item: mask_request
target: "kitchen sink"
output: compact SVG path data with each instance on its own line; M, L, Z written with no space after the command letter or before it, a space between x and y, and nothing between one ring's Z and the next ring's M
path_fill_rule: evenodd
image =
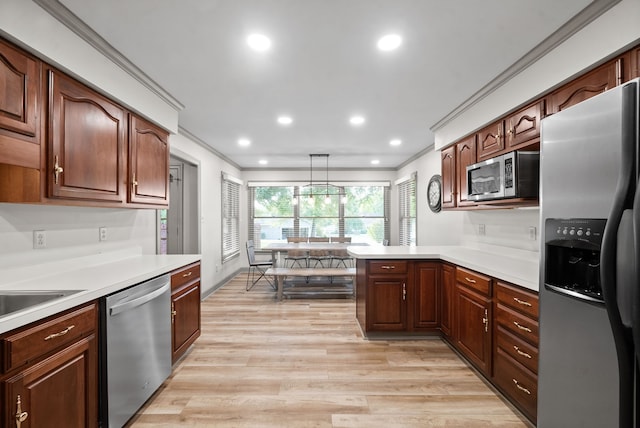
M16 291L4 291L0 290L0 317L25 309L73 294L83 290L40 290L28 291L24 290Z

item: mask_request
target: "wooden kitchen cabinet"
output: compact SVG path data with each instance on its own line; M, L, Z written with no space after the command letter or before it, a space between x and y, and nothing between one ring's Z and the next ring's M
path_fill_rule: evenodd
M150 204L160 206L167 206L169 199L169 152L168 133L161 128L143 119L131 114L129 128L130 159L129 164L130 168L129 177L130 188L129 197L129 202L139 204Z
M492 312L491 301L491 291L492 279L488 277L457 266L456 271L456 284L454 310L455 316L454 326L455 330L455 346L469 361L485 375L490 376L491 372L492 343L491 338L492 334L491 325Z
M40 128L39 124L40 90L40 76L41 62L0 39L0 202L38 202L40 198Z
M541 100L522 108L508 116L505 120L506 152L508 152L531 146L533 144L539 144L535 149L539 149L540 128L540 124L545 112L544 105L544 101Z
M443 209L456 207L457 199L457 189L456 182L457 178L456 171L456 146L453 145L446 148L441 151L441 169L442 191L442 196L441 205Z
M380 261L368 261L368 275L366 287L367 303L367 323L364 331L405 331L407 327L407 294L408 268L409 262L396 260Z
M441 268L441 321L440 325L442 333L446 339L452 340L454 331L453 326L453 308L455 284L455 267L446 263L442 263Z
M127 164L127 112L121 107L74 80L57 71L51 69L47 71L49 96L47 177L48 187L48 198L125 203L126 199L125 177Z
M537 384L538 362L539 327L538 323L539 303L537 294L497 280L494 292L495 311L493 361L493 379L498 388L529 418L535 422L537 414Z
M410 284L410 289L413 289L412 300L412 314L413 326L415 330L424 329L430 329L437 330L440 325L440 306L441 308L440 293L441 286L440 277L440 262L415 262L414 267L415 271L413 284Z
M622 79L621 72L621 58L608 62L557 89L547 97L547 104L550 114L554 114L610 89L614 87L620 83Z
M466 167L475 163L476 163L476 136L475 134L459 142L455 145L456 149L456 185L457 199L456 203L458 207L469 206L474 206L476 202L467 200L468 193L466 174Z
M477 160L480 161L488 159L495 156L505 149L505 137L504 120L499 120L481 130L477 134Z
M0 379L2 395L2 426L41 427L98 427L98 359L97 330L98 316L97 305L93 302L2 335L0 339L3 365L3 373Z
M171 277L171 286L172 290L171 297L172 341L172 364L175 364L186 352L201 334L201 297L200 274L200 261L172 272Z

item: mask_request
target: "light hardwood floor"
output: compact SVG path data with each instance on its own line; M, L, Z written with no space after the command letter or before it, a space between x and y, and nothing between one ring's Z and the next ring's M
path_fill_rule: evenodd
M526 423L440 339L416 340L363 340L355 319L355 302L349 299L293 299L276 302L275 293L266 283L256 285L249 293L244 290L246 276L241 274L202 302L202 334L188 355L175 367L172 375L132 421L130 427L368 427L528 427Z

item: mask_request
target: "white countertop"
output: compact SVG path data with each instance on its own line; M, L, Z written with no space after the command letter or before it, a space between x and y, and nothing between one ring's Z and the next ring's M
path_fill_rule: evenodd
M201 255L174 255L98 254L68 260L54 261L35 265L0 269L0 290L83 290L71 295L0 317L0 334L68 309L126 288L200 260Z
M348 248L349 254L358 259L433 259L446 261L513 284L535 291L539 291L539 266L538 253L519 250L497 252L486 249L457 246L376 246L360 247L353 246Z

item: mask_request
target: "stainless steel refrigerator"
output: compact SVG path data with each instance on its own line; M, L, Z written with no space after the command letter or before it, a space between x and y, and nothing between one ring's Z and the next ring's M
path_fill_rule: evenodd
M638 96L639 79L635 79L544 119L541 130L541 209L540 330L538 406L538 428L637 427L635 412L637 360L636 355L640 350L640 293L637 269L640 251L640 204L638 132L639 121Z

